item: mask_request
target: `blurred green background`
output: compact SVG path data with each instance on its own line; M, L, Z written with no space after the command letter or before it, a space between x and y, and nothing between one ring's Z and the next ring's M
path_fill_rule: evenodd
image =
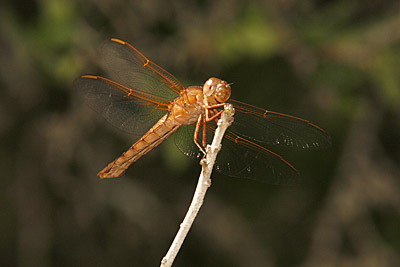
M303 178L302 184L295 187L273 186L248 180L234 179L214 173L211 187L198 217L173 266L400 266L400 6L398 0L270 1L200 0L196 1L74 0L15 0L0 3L0 177L0 266L158 266L174 237L190 203L200 170L198 164L183 156L175 146L172 138L134 164L121 179L99 180L96 173L127 149L134 141L133 137L114 128L84 104L72 90L72 82L78 75L86 73L102 74L98 67L98 49L104 40L115 37L128 41L149 58L172 73L185 85L201 85L213 75L232 83L232 97L260 107L305 118L325 128L332 136L333 146L326 150L285 153L285 157L299 169Z

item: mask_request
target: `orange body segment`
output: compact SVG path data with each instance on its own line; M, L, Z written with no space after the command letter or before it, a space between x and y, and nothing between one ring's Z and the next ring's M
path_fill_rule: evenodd
M125 152L119 157L115 160L109 164L101 171L97 174L101 178L115 178L121 176L130 165L149 152L154 148L164 141L170 135L177 130L180 125L172 118L167 114L159 120L145 135L136 142Z

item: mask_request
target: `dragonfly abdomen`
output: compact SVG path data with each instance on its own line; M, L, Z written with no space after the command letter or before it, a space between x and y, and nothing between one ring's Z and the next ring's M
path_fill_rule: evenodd
M119 157L115 160L109 164L101 171L97 175L101 178L115 178L121 176L130 165L149 152L165 140L169 136L179 128L180 124L178 124L166 114L145 134L136 142L125 152Z

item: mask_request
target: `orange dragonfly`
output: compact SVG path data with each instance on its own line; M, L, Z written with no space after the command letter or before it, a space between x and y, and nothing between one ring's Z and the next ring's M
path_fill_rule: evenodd
M109 178L121 176L131 164L150 151L175 132L175 142L179 149L188 157L198 159L203 158L205 145L211 143L212 138L225 103L231 103L235 110L234 121L225 134L215 167L216 170L229 176L247 178L274 184L296 184L299 180L299 173L290 163L267 147L278 145L303 149L323 148L330 145L331 139L325 130L306 120L292 116L266 110L238 101L229 99L231 87L228 83L217 78L210 78L201 86L192 86L185 88L173 75L149 60L130 44L118 39L111 39L102 46L103 66L112 78L106 78L94 75L82 75L74 81L74 86L83 97L89 106L100 114L113 125L126 132L141 136L128 150L98 173L99 178Z

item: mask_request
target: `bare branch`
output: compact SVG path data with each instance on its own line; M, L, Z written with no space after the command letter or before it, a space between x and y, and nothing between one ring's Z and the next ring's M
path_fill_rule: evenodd
M222 112L220 120L218 122L218 126L215 133L212 144L207 146L205 158L201 160L202 169L194 195L190 206L177 234L174 239L172 244L166 255L161 262L161 266L164 267L172 266L173 262L181 247L187 234L191 227L195 219L204 200L207 190L211 185L211 178L210 178L215 161L218 153L221 148L221 142L226 130L233 121L234 110L231 104L226 104L224 107L224 112Z

